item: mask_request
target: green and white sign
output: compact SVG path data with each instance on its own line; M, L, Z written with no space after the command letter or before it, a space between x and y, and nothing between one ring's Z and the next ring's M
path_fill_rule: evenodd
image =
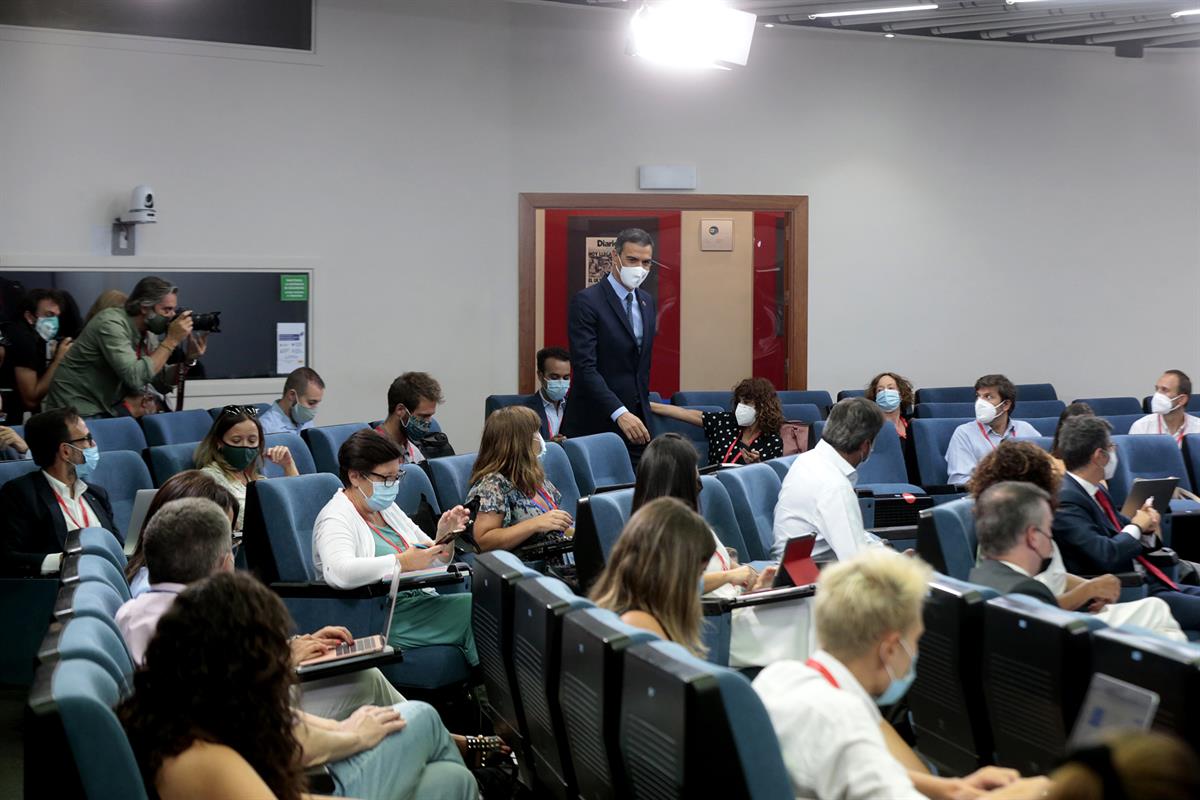
M280 301L309 301L309 277L307 273L298 274L280 274Z

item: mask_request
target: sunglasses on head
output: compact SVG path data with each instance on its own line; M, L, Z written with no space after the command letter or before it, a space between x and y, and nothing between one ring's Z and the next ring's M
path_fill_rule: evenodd
M222 410L223 415L232 417L246 415L256 418L259 412L257 406L245 405L226 405Z

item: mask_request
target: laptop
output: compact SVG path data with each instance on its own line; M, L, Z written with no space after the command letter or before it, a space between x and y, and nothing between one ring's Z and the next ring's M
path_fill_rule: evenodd
M1123 731L1145 731L1151 727L1159 702L1159 694L1101 673L1094 673L1068 744L1068 749L1073 750L1095 746L1102 743L1111 733Z
M812 557L816 539L816 533L807 533L787 539L773 586L777 588L815 584L819 576L819 569Z
M314 667L351 658L379 655L390 655L394 649L387 644L394 614L401 572L397 569L393 575L389 589L390 605L381 634L358 638L351 644L339 644L330 653L301 662L297 671L302 674Z
M125 553L127 557L132 555L137 545L148 510L157 491L156 489L138 489L134 498L125 537Z

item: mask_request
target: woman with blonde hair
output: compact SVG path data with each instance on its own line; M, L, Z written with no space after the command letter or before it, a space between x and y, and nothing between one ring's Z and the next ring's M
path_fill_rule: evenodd
M702 614L699 585L712 553L712 535L705 520L677 498L661 497L647 503L630 518L613 548L608 561L589 596L599 606L614 611L626 623L652 632L666 640L679 643L701 657L707 652L701 641Z
M207 434L195 451L194 462L196 468L209 475L230 492L239 504L238 514L233 529L240 532L243 526L247 485L251 482L265 478L260 469L265 460L281 466L287 477L300 475L287 446L266 447L262 428L257 418L257 407L232 405L224 407Z
M479 505L474 525L474 540L481 551L500 549L512 550L542 544L555 533L568 530L574 524L571 515L559 508L561 494L545 475L542 462L547 446L540 434L540 420L535 412L524 406L511 406L496 410L487 419L471 476L467 502L478 498Z

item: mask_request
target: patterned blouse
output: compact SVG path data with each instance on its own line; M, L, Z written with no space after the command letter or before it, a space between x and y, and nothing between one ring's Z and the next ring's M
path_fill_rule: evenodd
M702 416L704 433L709 443L709 463L745 463L741 451L735 444L741 439L742 429L737 423L735 415L730 412L705 412ZM773 459L783 455L783 442L778 432L770 434L760 433L747 448L758 452L763 460Z
M502 527L507 528L552 510L557 509L561 500L561 493L548 479L533 497L526 495L506 477L498 473L493 473L483 477L469 489L467 499L468 503L477 496L480 500L478 512L502 514ZM528 540L525 544L530 544L533 540Z

